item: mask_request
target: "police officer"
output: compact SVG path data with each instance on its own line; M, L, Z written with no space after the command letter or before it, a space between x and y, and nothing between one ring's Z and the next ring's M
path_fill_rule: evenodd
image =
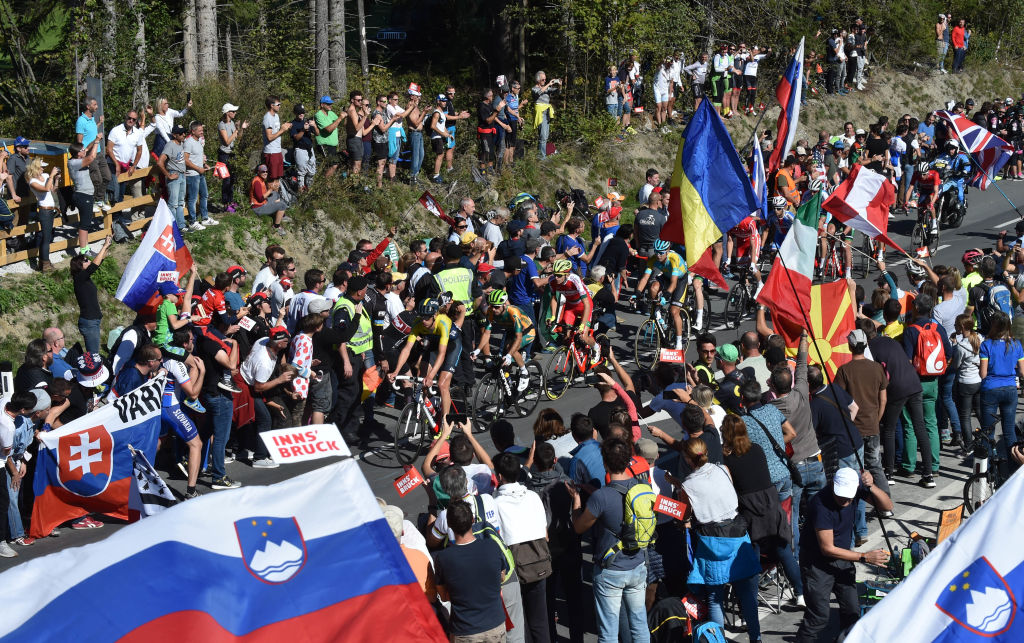
M459 262L463 254L460 244L449 244L444 249L445 267L433 276L433 296L438 297L444 293L450 293L452 301L459 301L465 305L467 321L463 326L463 341L466 346L476 346L475 324L470 320L483 293L471 270L461 266ZM470 351L463 351L456 376L457 382L471 388L475 380L472 360L469 355Z
M333 327L341 331L341 343L338 348L341 359L338 368L338 387L335 407L332 413L334 422L342 429L343 438L348 442L358 442L363 449L367 441L369 427L365 424L356 431L356 407L360 404L363 374L367 357L372 365L373 329L369 313L363 305L368 283L365 277L356 274L348 280L345 294L337 300L332 310Z

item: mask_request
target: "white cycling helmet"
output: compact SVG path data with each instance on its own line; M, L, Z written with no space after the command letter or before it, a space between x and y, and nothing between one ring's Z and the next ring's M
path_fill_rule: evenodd
M787 204L786 198L782 196L775 196L772 200L773 207L778 208L785 208Z
M926 161L921 161L917 166L917 171L921 174L926 174L930 168L930 164Z
M927 275L927 271L923 267L916 263L912 262L907 262L907 272L911 277L918 278L922 278Z
M821 191L824 187L824 182L820 179L815 178L810 181L808 188L811 192L817 192Z

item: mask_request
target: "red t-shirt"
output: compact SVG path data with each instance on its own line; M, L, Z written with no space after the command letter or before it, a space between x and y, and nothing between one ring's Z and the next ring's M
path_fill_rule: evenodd
M252 179L250 190L250 199L251 207L255 208L264 205L266 202L266 184L258 175Z

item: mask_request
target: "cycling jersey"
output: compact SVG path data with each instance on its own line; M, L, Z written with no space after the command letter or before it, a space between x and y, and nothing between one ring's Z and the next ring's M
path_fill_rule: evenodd
M941 184L941 179L939 173L935 170L931 168L923 177L920 172L915 172L911 182L912 186L917 186L918 190L921 195L929 195L937 189Z
M666 274L671 277L681 277L686 273L687 269L686 263L680 255L674 251L669 250L663 261L659 261L657 256L650 257L647 261L647 266L645 270L645 274L651 274L656 270L661 274Z
M493 308L488 310L487 321L485 325L485 330L492 330L492 326L498 326L511 328L513 332L523 334L524 338L528 334L532 337L534 333L534 325L530 318L523 313L519 308L514 305L506 305L505 310L500 314L494 314Z
M549 279L549 285L556 295L560 294L565 296L567 307L576 307L582 305L583 301L590 299L590 293L580 277L573 273L569 273L565 282L562 284L557 283L557 277L553 275Z
M446 347L448 343L450 334L452 327L452 321L447 315L441 314L437 314L433 325L430 329L424 324L422 320L417 322L413 327L408 336L407 342L412 343L421 337L429 341L432 346Z
M749 254L752 261L756 261L759 256L761 240L758 228L757 220L752 216L748 216L728 232L736 241L736 251L737 259L745 257Z
M190 382L190 377L188 369L184 362L178 359L168 358L163 361L163 366L167 372L167 376L162 399L162 406L165 408L176 406L180 403L180 395L181 385Z

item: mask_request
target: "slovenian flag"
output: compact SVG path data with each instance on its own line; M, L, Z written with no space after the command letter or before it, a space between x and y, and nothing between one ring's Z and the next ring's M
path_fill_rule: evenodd
M792 224L782 243L763 287L756 300L772 309L773 317L783 316L800 325L804 325L804 315L811 309L811 289L818 238L817 229L822 200L822 192L818 191L799 207Z
M180 275L185 274L193 265L191 254L186 246L172 214L165 201L161 199L151 220L148 229L139 246L127 264L117 289L115 297L133 310L138 311L146 307L157 294L157 284L162 274L176 272Z
M801 38L799 45L776 89L776 97L780 105L780 113L778 119L778 130L774 148L768 164L767 170L769 174L776 171L791 149L795 140L802 98L804 70L804 38Z
M255 486L212 493L174 506L146 520L126 526L102 541L32 560L0 575L6 598L0 625L0 641L136 641L140 642L201 641L420 641L441 643L447 640L356 461L348 459L271 486Z
M692 272L712 280L723 289L728 286L711 257L711 246L729 230L758 209L758 202L745 167L721 119L708 100L704 100L700 105L683 132L671 181L669 216L660 233L660 238L674 243L685 244L687 264Z
M753 139L753 145L751 163L751 177L754 193L759 201L760 205L759 213L762 221L767 221L769 212L769 200L763 154L758 137L755 132Z

